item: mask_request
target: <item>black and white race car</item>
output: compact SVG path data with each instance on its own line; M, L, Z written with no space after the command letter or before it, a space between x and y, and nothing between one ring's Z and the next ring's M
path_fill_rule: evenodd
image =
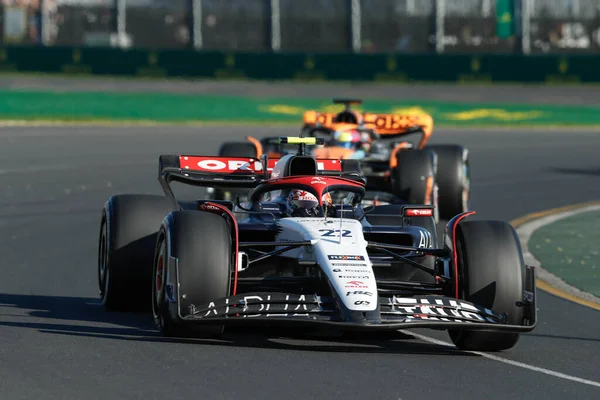
M447 329L455 345L461 349L502 350L515 346L521 332L533 331L536 321L534 268L525 265L515 230L507 222L467 220L473 212L459 214L448 222L442 244L437 241L432 205L408 204L364 207L365 183L353 160L317 159L304 153L305 146L319 141L314 138L281 138L283 143L299 143L300 151L275 160L210 156L162 155L159 159L159 179L166 196L138 195L118 195L109 198L103 210L100 234L98 272L101 301L107 309L123 310L139 302L150 304L157 327L166 336L214 337L220 335L227 325L313 325L344 330L394 330L406 328ZM173 181L204 187L246 187L249 191L247 202L203 200L189 202L176 199L170 187Z

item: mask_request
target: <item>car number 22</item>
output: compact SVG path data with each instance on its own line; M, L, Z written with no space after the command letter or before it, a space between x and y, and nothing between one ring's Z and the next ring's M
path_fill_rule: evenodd
M335 229L337 230L331 229L320 229L319 232L321 232L321 237L340 237L340 232L342 237L351 237L351 230L343 230Z

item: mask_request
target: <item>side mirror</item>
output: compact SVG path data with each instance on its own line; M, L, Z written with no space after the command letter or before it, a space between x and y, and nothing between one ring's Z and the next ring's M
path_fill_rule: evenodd
M239 195L236 195L235 204L238 208L244 211L246 211L250 212L252 210L244 208L241 204L240 200Z

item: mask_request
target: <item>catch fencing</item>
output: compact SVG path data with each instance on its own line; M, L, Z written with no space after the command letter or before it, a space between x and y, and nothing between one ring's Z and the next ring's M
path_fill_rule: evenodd
M86 47L104 47L164 50L173 49L243 52L361 53L428 54L592 54L600 52L600 0L0 0L0 42L4 45L28 45Z

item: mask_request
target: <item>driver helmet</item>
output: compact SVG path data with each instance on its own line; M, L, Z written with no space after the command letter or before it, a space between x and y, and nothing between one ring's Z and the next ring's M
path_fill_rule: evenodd
M307 191L299 189L294 189L290 191L287 199L289 208L290 208L292 216L307 217L319 217L319 202L316 196ZM322 197L323 204L326 208L330 207L333 203L332 199L329 193L325 193Z
M362 139L360 132L354 129L349 130L336 131L333 136L336 146L347 148L355 148L361 145Z

